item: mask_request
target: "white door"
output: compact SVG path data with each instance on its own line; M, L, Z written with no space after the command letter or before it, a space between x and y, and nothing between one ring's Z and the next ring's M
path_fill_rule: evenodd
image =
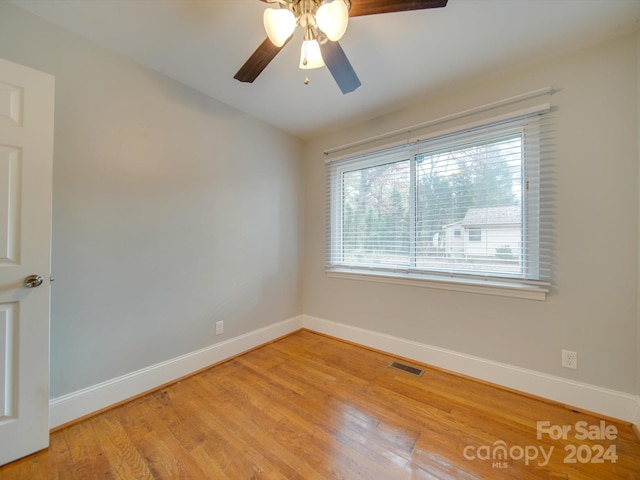
M50 75L0 59L0 465L47 447L49 439L48 413L49 397L49 337L51 214L53 137L54 79ZM36 277L29 283L24 280L31 275L40 276L43 283Z

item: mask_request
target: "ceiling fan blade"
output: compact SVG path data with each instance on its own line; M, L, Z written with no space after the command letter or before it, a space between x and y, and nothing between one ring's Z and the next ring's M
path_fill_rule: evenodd
M445 7L448 0L361 0L352 0L349 15L351 17L384 13L388 13L415 10Z
M327 67L344 95L357 89L361 84L359 79L342 48L338 42L327 41L326 43L320 45L322 56Z
M234 76L234 78L242 82L252 83L275 57L283 47L287 44L290 39L288 39L282 47L276 47L267 37Z

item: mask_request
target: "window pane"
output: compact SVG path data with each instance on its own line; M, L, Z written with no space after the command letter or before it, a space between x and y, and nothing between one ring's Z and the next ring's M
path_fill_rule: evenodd
M522 134L515 134L416 156L416 267L451 271L502 274L523 274L522 259L523 232L522 212Z
M480 228L469 228L469 241L474 241L478 242L482 241L482 229Z
M343 173L342 236L343 262L350 263L380 265L401 265L405 266L409 265L410 231L410 160L396 162Z

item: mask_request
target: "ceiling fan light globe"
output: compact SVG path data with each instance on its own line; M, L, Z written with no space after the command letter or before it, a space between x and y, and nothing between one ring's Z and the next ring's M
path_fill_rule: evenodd
M329 3L323 3L318 9L316 13L316 22L321 31L324 32L331 41L337 41L341 39L347 29L349 16L348 13L348 8L346 4L343 0L334 0Z
M279 9L267 8L264 13L263 20L266 33L271 42L277 47L282 47L293 33L296 26L296 20L294 14L290 11L286 9Z
M319 43L315 40L305 40L302 45L301 50L301 55L299 69L309 69L320 68L326 65L325 64L321 52Z

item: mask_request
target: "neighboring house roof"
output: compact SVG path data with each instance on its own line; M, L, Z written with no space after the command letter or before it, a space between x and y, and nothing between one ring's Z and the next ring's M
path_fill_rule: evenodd
M512 225L521 223L521 206L504 206L502 207L492 207L470 208L467 212L461 223L464 226L489 225Z

